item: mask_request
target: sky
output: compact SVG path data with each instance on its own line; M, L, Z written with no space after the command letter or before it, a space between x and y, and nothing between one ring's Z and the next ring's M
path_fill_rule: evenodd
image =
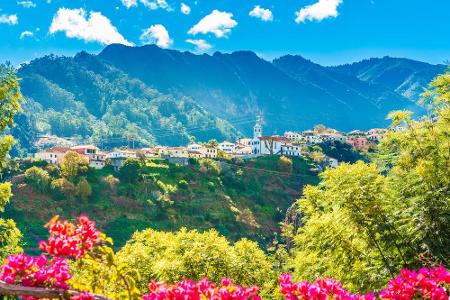
M387 56L405 57L437 64L450 60L450 0L244 0L39 0L0 0L0 62L9 61L16 65L47 54L72 55L83 50L98 54L107 44L118 43L133 46L155 44L163 48L183 50L199 53L230 52L238 50L250 50L269 60L285 54L298 54L324 65L334 65L356 61L366 58Z

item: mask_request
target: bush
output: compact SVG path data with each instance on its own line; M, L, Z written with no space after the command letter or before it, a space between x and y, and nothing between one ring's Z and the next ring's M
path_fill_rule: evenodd
M61 179L56 179L51 182L51 188L53 192L55 197L60 199L64 197L70 197L68 198L74 197L77 193L75 185L71 182L64 178L59 178Z
M105 177L104 176L103 181L111 191L113 191L115 190L118 183L120 182L119 179L118 179L112 175L109 175Z
M183 179L178 182L178 186L182 189L188 189L189 187L189 185L187 181Z
M50 181L50 177L47 171L35 166L34 166L26 170L25 174L26 182L30 185L37 191L43 193L47 191L49 186Z
M278 167L279 171L289 173L291 173L293 168L293 163L291 159L285 156L280 156L279 160L278 161Z
M146 290L149 279L163 280L170 283L176 282L186 278L197 280L207 277L214 282L218 283L224 277L232 277L238 284L247 285L257 284L262 285L269 279L272 271L271 266L266 256L256 243L245 239L239 241L233 245L229 243L225 237L220 236L214 229L200 234L197 230L190 231L183 229L175 233L167 232L160 232L149 229L134 234L132 239L122 248L118 254L119 260L125 264L130 269L138 270L141 275L138 285L141 290Z
M92 194L92 189L89 183L86 179L87 178L82 178L79 182L77 186L77 193L80 198L84 200L87 200Z

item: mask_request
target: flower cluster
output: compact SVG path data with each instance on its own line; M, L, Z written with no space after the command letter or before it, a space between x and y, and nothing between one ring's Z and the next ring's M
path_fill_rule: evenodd
M423 268L418 271L405 270L401 270L400 275L390 281L387 288L379 293L382 299L392 299L399 300L414 299L418 298L422 299L445 300L449 299L446 289L450 283L450 273L442 266L433 269Z
M292 278L290 274L284 274L278 279L281 286L281 292L286 300L295 300L299 299L306 300L324 300L328 299L345 300L371 300L375 299L375 295L372 293L366 295L352 294L344 289L339 281L332 279L321 279L312 283L306 282L293 283Z
M234 285L230 279L224 278L221 282L220 286L216 286L214 283L210 283L206 277L197 283L191 280L185 280L178 284L170 285L164 284L166 283L152 281L149 285L150 293L143 296L142 300L176 300L180 299L199 300L203 299L216 300L258 300L262 299L258 295L258 288L255 286L248 288L243 287L238 285Z
M49 254L56 256L62 256L79 258L84 256L85 252L93 249L94 245L100 242L100 234L95 225L95 222L91 221L87 216L83 215L77 218L78 223L76 226L73 224L65 221L63 222L56 220L50 221L47 225L49 228L50 235L47 242L41 241L38 247Z
M17 284L29 287L48 287L64 289L69 289L67 282L72 276L69 270L69 267L64 258L55 258L49 261L43 254L37 257L28 256L24 254L10 255L0 271L0 280L10 284ZM31 297L24 297L30 300L37 298Z
M78 294L71 297L70 296L70 300L95 300L94 295L91 294L86 291L82 291L84 292Z

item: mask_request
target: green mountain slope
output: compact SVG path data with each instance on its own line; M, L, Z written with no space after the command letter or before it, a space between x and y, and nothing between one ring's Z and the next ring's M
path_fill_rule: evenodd
M85 142L93 142L111 147L124 144L129 140L134 140L136 145L169 144L176 145L186 143L191 134L201 140L207 140L211 138L232 139L238 135L238 131L229 123L211 114L187 97L163 94L139 81L131 78L119 70L98 60L97 58L86 53L80 53L73 58L65 57L46 56L21 67L19 73L23 93L27 100L25 116L33 118L36 130L39 134L52 134L65 137L76 137Z
M311 78L312 74L300 74L294 78L274 64L259 58L255 53L248 51L240 51L227 54L217 52L213 55L197 55L187 52L161 49L155 46L131 47L120 45L109 45L97 56L133 77L138 78L147 84L163 91L183 93L189 95L198 103L213 113L229 118L247 114L257 114L260 110L266 115L265 124L268 131L281 133L289 129L306 129L320 122L344 131L359 128L367 128L386 125L385 116L391 110L414 106L410 101L393 91L381 90L362 83L359 90L368 89L364 94L347 92L349 86L341 85L329 86L329 78ZM344 76L329 71L327 76L336 77ZM242 130L248 133L250 128L243 126Z
M403 58L395 58L386 56L382 58L373 58L359 62L328 68L334 71L346 74L351 76L355 76L361 80L372 83L381 84L388 88L397 92L407 98L413 101L419 100L421 94L423 93L424 89L433 78L439 74L445 72L448 66L442 65L433 65L426 63Z

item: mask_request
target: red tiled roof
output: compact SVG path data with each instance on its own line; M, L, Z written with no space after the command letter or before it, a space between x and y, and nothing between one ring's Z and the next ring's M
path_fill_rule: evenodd
M42 152L44 152L51 153L49 152L56 153L65 153L71 150L69 147L53 147L51 148L50 148L42 150Z
M288 138L280 136L262 136L258 138L263 141L264 140L271 140L279 142L287 142L285 143L291 142Z

